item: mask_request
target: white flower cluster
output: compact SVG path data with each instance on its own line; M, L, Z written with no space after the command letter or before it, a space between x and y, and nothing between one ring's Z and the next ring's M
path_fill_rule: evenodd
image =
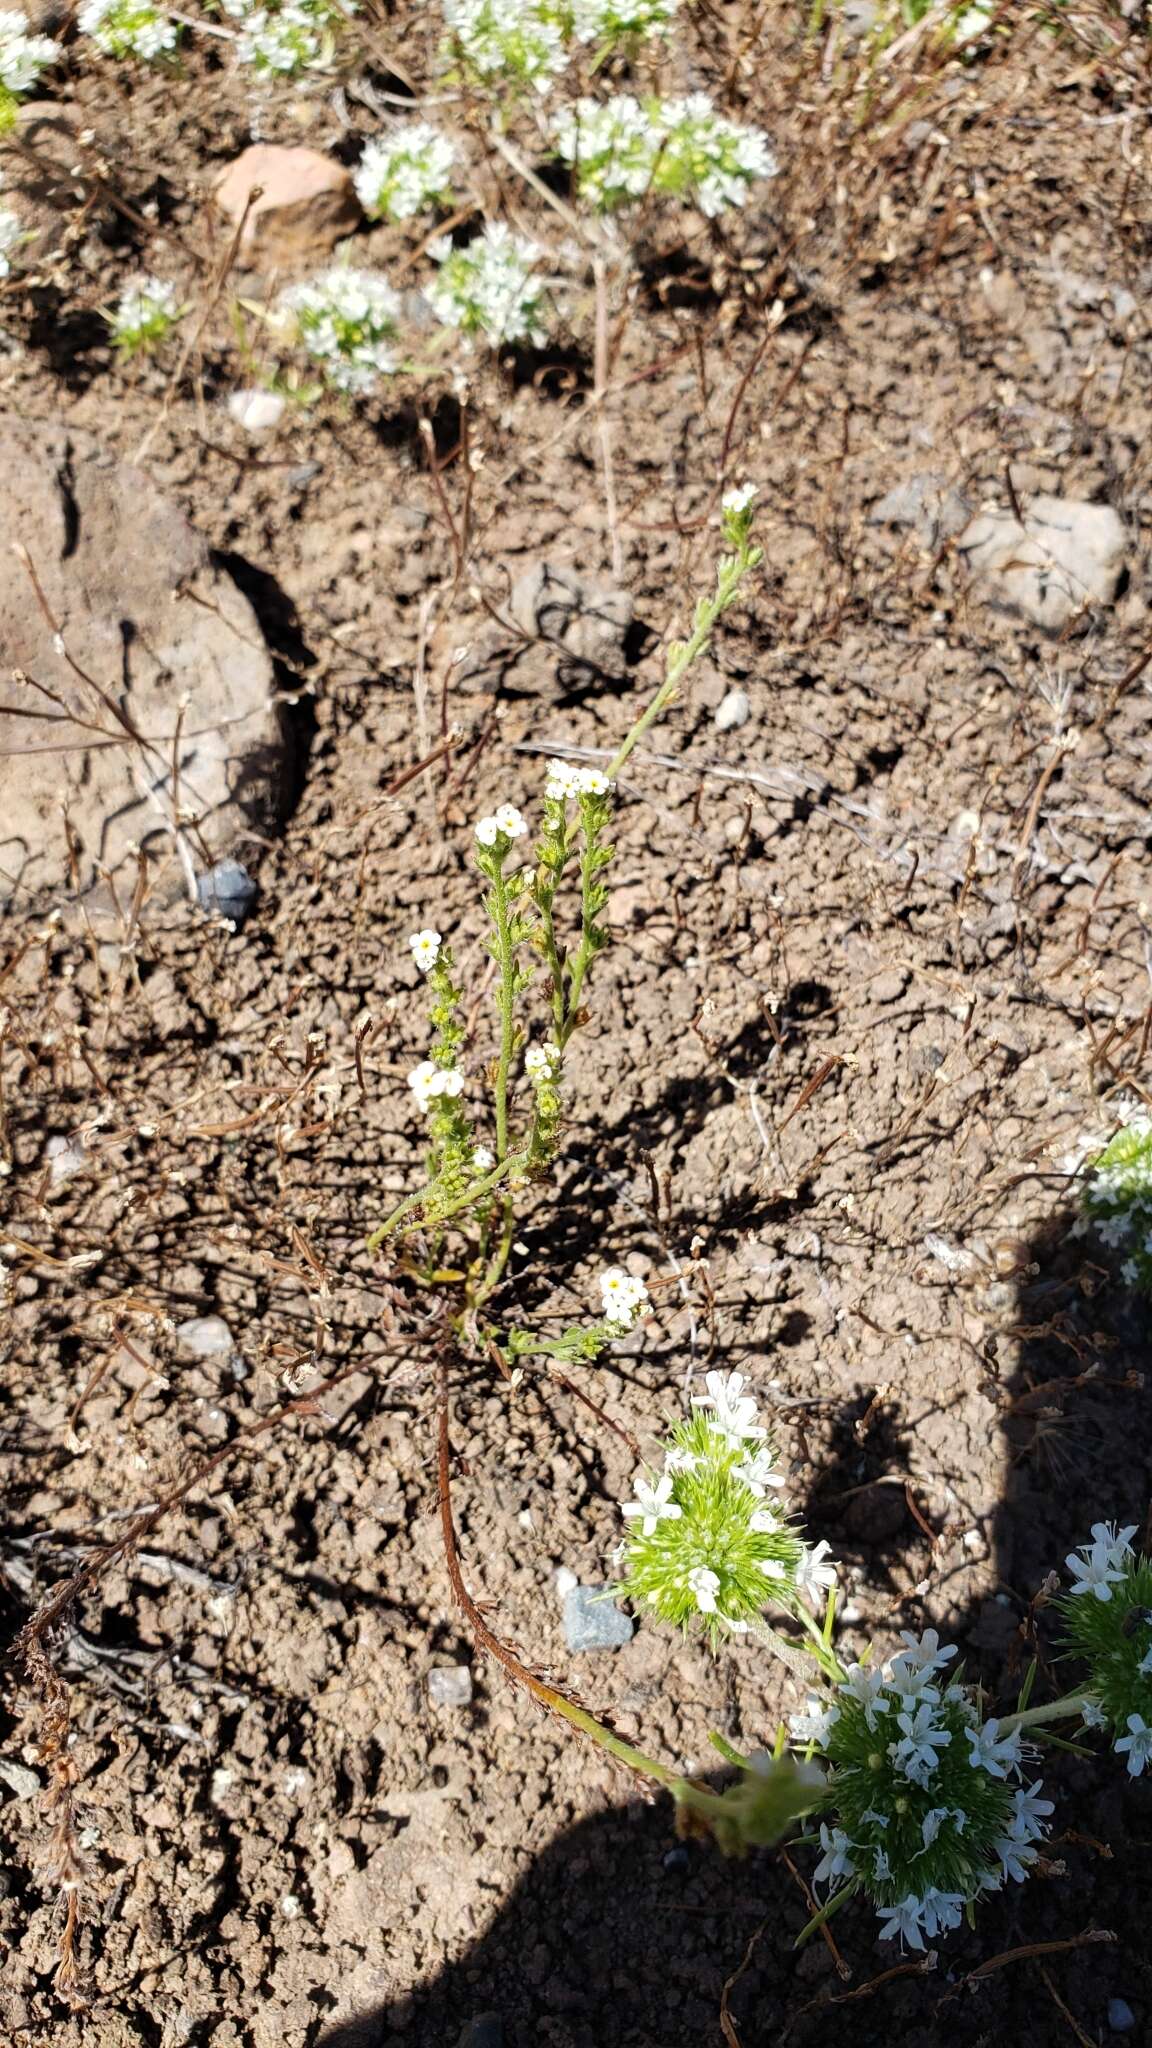
M1066 1565L1073 1578L1072 1595L1092 1594L1099 1602L1111 1602L1113 1585L1125 1579L1133 1557L1132 1537L1136 1534L1136 1524L1119 1530L1112 1523L1098 1522L1091 1529L1092 1541L1067 1557Z
M648 37L667 28L677 12L680 0L570 0L571 32L578 41L611 43Z
M110 334L114 344L128 356L154 347L164 340L181 315L175 286L169 282L146 277L136 280L126 288L109 320Z
M742 127L716 112L707 94L694 94L685 98L640 100L626 93L603 102L584 97L559 112L552 127L559 157L576 168L579 193L603 211L639 200L651 191L693 199L707 217L714 217L730 206L744 204L752 182L776 175L778 167L765 135L759 129Z
M520 811L510 803L504 803L493 814L482 817L474 827L477 843L486 848L494 847L501 836L511 841L525 836L528 831L527 823Z
M1012 1813L1005 1832L993 1846L1000 1866L989 1871L980 1890L999 1890L1006 1880L1024 1882L1037 1858L1036 1844L1045 1837L1054 1803L1040 1796L1043 1787L1038 1780L1031 1785L1014 1787ZM960 1926L968 1895L927 1887L922 1894L910 1893L895 1905L878 1908L881 1940L897 1937L912 1949L922 1951L926 1943ZM933 1809L923 1818L926 1850L935 1838L929 1831L950 1822L962 1833L966 1818L962 1808ZM851 1845L843 1835L838 1875L851 1876L855 1868L850 1859ZM878 1882L891 1876L883 1850L875 1853Z
M546 798L555 801L565 801L585 795L605 795L612 789L613 783L601 770L577 766L556 757L547 762Z
M8 276L11 270L10 253L19 243L25 232L21 222L15 214L6 208L0 206L0 280Z
M0 15L0 84L12 95L26 93L34 86L42 71L57 60L61 47L49 37L29 34L27 18L17 10L1 10Z
M539 253L533 242L512 232L503 222L489 223L480 236L464 247L454 248L447 237L431 244L429 252L440 264L440 273L426 295L438 318L469 336L483 334L494 346L521 341L537 345L546 338L543 318L545 287L532 273Z
M452 169L458 157L455 145L428 123L414 122L395 128L390 134L368 141L353 177L354 187L367 215L399 222L450 199Z
M178 25L146 0L88 0L77 16L77 25L81 32L90 36L104 53L116 57L136 56L148 60L165 56L175 48L179 33Z
M759 493L759 487L747 482L728 491L722 497L722 511L734 518L741 518L752 506Z
M602 1311L605 1321L618 1325L623 1330L630 1330L649 1304L649 1296L645 1283L620 1268L609 1268L602 1273L599 1281L602 1297ZM671 1491L671 1479L667 1487Z
M464 1078L457 1068L445 1068L427 1060L421 1062L408 1075L407 1079L420 1109L427 1111L438 1098L455 1098L461 1095L464 1085Z
M254 6L251 0L221 0L225 11L238 23L236 50L241 62L251 67L259 76L290 76L327 66L332 53L334 24L356 13L356 0L295 0L287 0L281 5Z
M311 281L294 287L283 294L282 305L294 319L304 348L322 367L329 381L337 388L354 395L370 391L381 377L395 369L396 359L391 344L395 338L401 308L398 295L382 278L370 272L335 266Z
M446 28L466 68L482 80L498 77L514 80L538 92L546 92L568 62L563 37L551 0L443 0L443 14Z
M551 1040L527 1048L525 1055L525 1070L532 1082L538 1084L555 1079L560 1069L561 1057L560 1048Z
M420 971L426 974L433 968L439 955L442 941L439 933L428 927L410 935L408 942L415 964Z

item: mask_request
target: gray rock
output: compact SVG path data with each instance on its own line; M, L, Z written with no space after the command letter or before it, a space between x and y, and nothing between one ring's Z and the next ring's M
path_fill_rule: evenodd
M498 2013L489 2011L478 2015L465 2024L458 2041L458 2048L504 2048L505 2036L502 2018Z
M1135 2013L1124 1999L1116 1997L1109 2000L1108 2009L1108 2027L1114 2033L1124 2033L1132 2030L1136 2024Z
M746 691L736 686L727 692L714 713L714 725L718 731L723 732L740 728L748 722L752 713L751 701Z
M676 1844L665 1853L662 1858L662 1866L664 1870L672 1874L681 1875L688 1871L690 1864L690 1857L687 1848L682 1844Z
M563 1620L568 1649L575 1653L593 1652L621 1647L631 1641L635 1624L610 1598L609 1588L578 1585L566 1595L563 1610Z
M1040 495L1031 502L1021 523L1012 513L993 511L977 515L960 538L959 550L971 575L974 593L999 608L1019 614L1045 630L1059 633L1080 610L1112 602L1123 569L1127 536L1122 521L1112 507Z
M182 1348L193 1355L202 1358L229 1356L235 1348L232 1335L226 1322L220 1317L210 1316L190 1319L177 1326L175 1336Z
M872 507L869 517L870 524L888 524L913 528L923 547L934 548L961 530L969 518L971 508L960 492L937 472L918 472L896 486Z
M428 1674L427 1689L429 1698L434 1705L445 1708L462 1708L470 1704L473 1696L473 1682L471 1668L467 1665L434 1667Z
M600 678L618 680L626 674L625 640L635 612L631 595L613 586L596 584L571 567L542 561L523 574L513 586L510 614L526 634L550 643L558 651L557 678L562 688L572 688Z
M25 1800L38 1796L43 1789L40 1779L34 1771L18 1763L5 1759L0 1761L0 1779L14 1795L17 1800Z
M242 927L255 904L258 894L258 886L241 862L227 858L218 862L209 870L197 877L197 893L201 908L208 913L219 915Z

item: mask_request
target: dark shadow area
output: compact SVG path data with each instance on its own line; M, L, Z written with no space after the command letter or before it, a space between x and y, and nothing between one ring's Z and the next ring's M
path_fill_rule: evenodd
M288 743L278 777L277 823L283 824L292 815L305 787L317 726L314 704L308 689L308 677L318 660L306 643L295 606L274 576L235 552L217 552L214 557L252 606L271 657L279 698L277 716ZM244 795L242 788L238 793L241 803Z

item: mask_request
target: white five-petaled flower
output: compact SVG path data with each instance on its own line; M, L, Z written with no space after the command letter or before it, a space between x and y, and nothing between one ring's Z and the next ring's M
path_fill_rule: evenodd
M719 1576L709 1568L700 1566L689 1571L686 1578L687 1587L694 1597L701 1613L712 1614L717 1612L717 1597L721 1582Z
M524 836L528 830L527 823L518 809L510 804L502 804L493 814L480 818L475 827L475 837L482 846L493 847L501 836L511 841Z
M1145 1765L1152 1757L1152 1727L1147 1724L1139 1713L1132 1713L1127 1718L1128 1734L1117 1739L1114 1746L1117 1753L1127 1753L1127 1770L1129 1775L1135 1777L1141 1775Z
M854 1847L846 1832L838 1827L829 1827L827 1823L821 1823L819 1831L820 1843L824 1853L813 1873L813 1884L819 1884L855 1874L855 1867L848 1852Z
M884 1673L880 1668L875 1669L856 1663L849 1666L841 1689L863 1707L865 1723L870 1731L875 1732L877 1714L889 1711L891 1703L884 1695L885 1679Z
M626 1329L631 1328L638 1316L648 1304L649 1298L645 1283L620 1268L609 1268L601 1275L599 1281L602 1297L604 1319L611 1323L617 1323Z
M1092 1593L1102 1602L1111 1601L1112 1585L1123 1580L1131 1552L1131 1538L1136 1532L1136 1524L1120 1530L1112 1524L1101 1522L1092 1526L1092 1542L1066 1557L1066 1567L1076 1581L1071 1590L1073 1594Z
M756 1534L775 1534L784 1526L779 1517L768 1509L756 1509L749 1518L748 1527L750 1532ZM781 1565L774 1575L779 1575L784 1571Z
M841 1717L841 1710L834 1704L826 1704L818 1695L809 1693L804 1713L789 1716L789 1726L792 1737L798 1744L812 1744L821 1749L826 1747L829 1734Z
M906 1942L914 1949L922 1951L924 1947L922 1927L923 1902L912 1893L898 1904L878 1909L878 1916L882 1924L879 1939L886 1940L898 1936L902 1945Z
M665 1455L665 1467L667 1471L674 1474L680 1472L690 1473L696 1470L700 1461L695 1453L688 1449L678 1446L672 1446Z
M775 1467L773 1456L768 1449L762 1447L745 1455L740 1464L733 1468L733 1476L744 1484L756 1497L762 1497L768 1489L781 1490L786 1484L785 1474Z
M605 795L614 785L604 772L598 769L583 767L554 757L547 764L546 798L555 801L565 801L585 795Z
M1009 1834L1018 1840L1027 1842L1043 1836L1047 1831L1047 1816L1054 1812L1054 1802L1041 1797L1042 1783L1036 1780L1032 1785L1015 1787L1013 1818L1009 1827Z
M561 1058L559 1047L552 1041L548 1040L528 1048L525 1054L525 1069L530 1078L537 1083L553 1079L558 1072Z
M496 1163L495 1153L487 1146L480 1145L474 1148L472 1155L472 1165L484 1173L492 1169Z
M726 492L722 500L722 509L727 514L738 517L748 510L759 494L759 487L751 483L745 483Z
M415 964L421 972L428 973L435 964L441 947L441 935L429 927L410 935L408 942Z
M408 1083L420 1107L426 1110L436 1097L456 1098L462 1093L465 1079L458 1069L441 1067L428 1060L420 1062L408 1075Z
M999 1720L991 1719L982 1726L965 1730L970 1747L969 1761L972 1767L982 1769L993 1777L1005 1779L1010 1771L1019 1768L1022 1761L1020 1730L1014 1729L1004 1737L998 1736Z
M897 1717L897 1724L902 1732L900 1738L888 1746L888 1753L896 1768L913 1783L925 1786L939 1764L938 1750L951 1744L951 1731L934 1723L932 1703L924 1702L915 1708L915 1712L900 1712Z
M822 1595L836 1585L837 1569L836 1563L825 1556L830 1550L829 1542L822 1540L813 1549L802 1545L800 1556L795 1572L795 1583L797 1592L817 1605L822 1604Z
M642 1533L646 1537L654 1534L660 1521L681 1520L682 1510L671 1498L673 1487L673 1476L665 1473L652 1483L641 1477L634 1482L635 1499L622 1505L622 1514L629 1519L642 1517L641 1525Z
M720 1371L709 1371L706 1376L706 1394L692 1397L692 1406L713 1409L709 1424L736 1449L744 1442L765 1439L767 1430L755 1422L757 1411L755 1400L742 1392L746 1383L744 1375L738 1372L727 1374Z
M924 1930L930 1939L940 1933L953 1930L960 1925L963 1908L966 1902L962 1894L946 1893L930 1886L925 1893L922 1902L922 1914Z

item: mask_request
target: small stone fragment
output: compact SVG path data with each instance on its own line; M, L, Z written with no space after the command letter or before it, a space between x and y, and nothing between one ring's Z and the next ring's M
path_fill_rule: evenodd
M969 569L975 593L993 605L1017 613L1047 631L1060 632L1079 611L1113 601L1123 567L1128 535L1113 507L1039 495L1031 502L1021 524L1012 513L993 511L980 514L961 535L958 548Z
M256 901L259 889L242 864L226 857L197 878L197 893L200 906L205 912L222 916L238 926L245 922Z
M555 1589L558 1598L562 1603L573 1590L577 1587L579 1582L576 1574L567 1567L562 1566L557 1569L555 1576Z
M192 1355L203 1358L231 1355L234 1348L232 1335L226 1322L220 1317L210 1316L190 1319L177 1326L175 1333L178 1344Z
M593 1652L618 1648L631 1641L634 1631L633 1621L611 1600L609 1588L578 1585L566 1595L563 1611L564 1630L569 1650L575 1653Z
M1132 2030L1136 2023L1135 2015L1132 2009L1124 1999L1116 1997L1109 2000L1108 2009L1108 2027L1114 2033L1123 2033Z
M361 210L349 172L333 159L309 148L255 143L229 164L215 187L214 200L233 233L243 224L236 256L242 268L299 274L330 254L336 243L360 224Z
M502 2019L498 2013L489 2011L478 2015L466 2023L459 2037L458 2048L505 2048L505 2035Z
M473 1684L471 1668L467 1665L434 1667L428 1674L427 1689L430 1701L436 1706L446 1708L462 1708L470 1705L473 1695Z
M718 731L723 732L740 728L748 722L751 716L751 701L746 691L736 686L727 692L714 713L714 725Z
M49 1176L53 1185L62 1184L82 1170L87 1162L83 1137L76 1133L70 1137L62 1134L56 1134L48 1138L45 1148L45 1156L49 1170Z
M934 548L961 530L969 518L971 508L960 492L948 483L945 477L935 472L917 472L896 486L874 505L869 514L870 524L887 524L913 528L923 547Z
M0 1760L0 1780L5 1784L18 1800L30 1799L38 1795L43 1789L40 1780L35 1772L29 1768L8 1760Z
M254 435L269 431L279 423L285 408L285 400L273 392L257 389L246 389L230 393L227 402L227 409L230 416L245 432Z
M662 1858L662 1866L665 1871L675 1875L681 1875L688 1871L690 1864L690 1857L687 1848L682 1844L677 1844L666 1852Z
M525 633L550 643L560 652L556 675L562 688L579 687L597 679L621 680L627 671L625 640L633 621L634 607L630 594L613 586L594 583L569 566L540 561L522 575L513 586L510 614Z

